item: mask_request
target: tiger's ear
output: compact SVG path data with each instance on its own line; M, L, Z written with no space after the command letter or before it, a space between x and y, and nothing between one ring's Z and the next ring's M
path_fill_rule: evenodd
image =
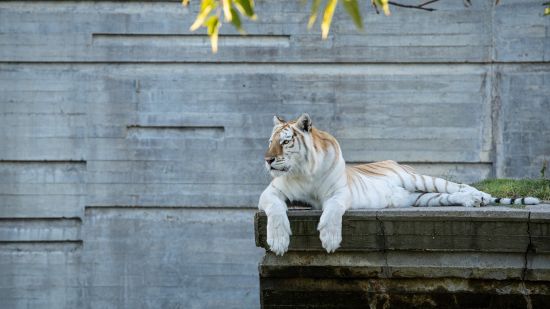
M304 113L297 119L296 124L299 129L304 132L310 132L312 127L312 122L310 116L306 113Z
M280 117L275 115L273 118L273 124L276 126L282 124L286 123L284 119Z

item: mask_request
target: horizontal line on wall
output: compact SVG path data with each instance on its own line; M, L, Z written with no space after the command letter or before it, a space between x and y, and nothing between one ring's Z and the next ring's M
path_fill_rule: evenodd
M88 162L84 160L22 160L4 159L0 159L0 164L5 163L13 163L20 164L18 163L31 164L41 164L45 163L60 164L85 164Z
M1 245L10 244L25 244L32 245L49 244L47 245L56 244L69 244L82 245L83 241L84 240L21 240L11 241L1 240L0 243L0 247Z
M53 241L0 241L0 252L4 251L27 252L65 252L63 253L72 252L77 252L81 250L83 246L83 240L73 240L69 241L59 240Z
M188 181L160 182L147 181L143 181L139 182L140 181L128 182L105 182L87 181L86 184L89 185L215 185L219 186L232 185L244 185L248 186L257 185L261 185L256 182L212 182ZM182 159L180 162L184 162ZM73 184L72 182L67 184ZM42 182L38 184L43 184Z
M164 44L168 47L189 46L206 47L210 47L210 39L208 35L194 34L168 34L164 33L160 34L148 33L92 33L92 45L114 46L112 45L123 46L148 45L153 44L157 47ZM219 35L218 40L218 45L222 48L225 46L242 46L265 47L290 47L290 35Z
M457 164L478 165L490 165L494 163L491 161L467 162L469 161L396 161L397 163L402 164L431 164L435 165L450 164ZM366 164L384 161L385 160L382 160L378 161L346 161L346 164Z
M493 161L407 161L393 160L401 164L493 164ZM156 159L151 159L92 159L87 161L91 163L96 162L181 162L184 160L178 159ZM384 161L385 160L369 161L346 161L347 164L363 164ZM263 162L261 159L259 162Z
M83 221L80 217L0 217L0 223L3 221L50 221L48 222L55 221L76 221L80 223Z
M212 125L214 126L200 125L196 126L192 125L127 125L126 127L129 129L137 129L141 128L148 129L172 129L176 130L197 129L212 129L225 130L225 126L220 126Z
M406 164L492 164L492 161L409 161L393 160L399 163ZM100 162L157 162L155 161L164 162L181 162L181 159L130 159L94 159L87 160L87 163ZM387 159L380 159L382 160L370 161L346 161L347 164L363 164L368 163L379 162ZM259 152L265 152L265 150L256 150ZM259 163L263 162L259 157Z
M172 3L176 2L180 3L183 1L179 0L92 0L79 0L79 2L132 2L145 2L166 3ZM73 0L35 0L35 2L76 2ZM1 2L22 2L22 0L1 0Z
M2 193L0 196L4 197L7 196L34 196L47 197L60 196L79 197L79 196L84 197L88 196L88 194L46 194L42 193L32 194L28 193L16 194L12 194ZM73 183L76 185L82 186L87 185L84 183ZM44 185L44 183L34 183L30 185Z
M129 205L88 205L90 206L85 206L85 210L99 210L114 209L137 210L143 209L166 210L183 209L194 210L198 209L213 210L253 210L257 209L257 205L251 206L215 206L211 207L207 206L151 206Z
M149 139L160 138L173 138L196 139L212 139L217 140L223 138L225 133L225 126L201 126L179 125L127 125L127 138Z
M117 64L121 65L144 64L164 64L168 65L179 64L187 64L192 65L196 64L211 65L234 65L238 64L253 65L301 65L305 66L312 65L394 65L398 66L405 65L463 65L467 66L478 65L523 65L527 64L538 65L550 65L550 61L514 61L504 62L496 61L492 62L474 61L469 60L465 61L440 61L442 62L430 61L423 62L415 61L394 62L350 61L341 61L337 62L333 61L321 62L317 61L309 62L293 62L283 61L279 62L269 61L264 62L256 61L230 61L224 60L202 61L117 61L29 61L18 61L0 60L0 64L31 64L40 65L65 64L78 65L101 64Z

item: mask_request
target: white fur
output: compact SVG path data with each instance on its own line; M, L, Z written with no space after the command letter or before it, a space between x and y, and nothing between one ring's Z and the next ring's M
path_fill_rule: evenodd
M457 205L468 207L477 207L489 204L494 200L490 195L467 185L454 183L432 177L431 189L426 183L428 177L403 171L403 175L389 175L382 177L373 177L358 173L354 174L354 180L348 183L345 162L339 148L330 147L325 151L314 151L313 138L309 132L303 132L305 147L294 142L283 145L282 141L292 140L293 130L301 130L295 125L281 131L279 137L284 151L283 155L271 164L266 163L266 167L273 177L272 182L260 196L259 208L265 211L268 217L267 240L271 250L278 255L284 254L288 249L291 232L290 226L286 213L287 208L285 200L306 202L314 208L323 210L318 227L323 248L328 252L334 252L339 246L342 240L341 228L343 215L349 208L379 208L420 206ZM439 192L428 196L417 192L419 187L423 187L425 192ZM284 124L274 117L275 126L273 133ZM531 198L525 198L525 204L537 204L538 200Z
M284 143L283 142L291 139L293 133L291 129L283 129L285 130L281 130L279 137L280 137L280 143Z
M535 205L540 203L540 200L538 198L530 197L525 197L525 201L524 199L525 205Z

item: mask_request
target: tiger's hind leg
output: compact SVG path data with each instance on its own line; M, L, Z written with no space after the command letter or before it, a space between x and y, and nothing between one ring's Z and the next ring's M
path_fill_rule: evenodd
M476 189L468 185L452 182L441 178L418 174L412 167L394 162L396 161L386 160L388 161L376 162L362 165L355 167L365 174L377 177L382 176L391 181L392 184L403 188L410 192L421 192L442 193L446 193L450 194L458 192L477 191Z
M403 188L411 193L440 193L445 194L468 193L477 197L481 197L481 205L487 205L491 203L492 199L491 195L480 191L468 185L452 182L441 178L419 174L410 166L399 164L393 161L389 160L385 161L366 164L357 167L361 172L374 177L383 177L389 181L394 185ZM468 197L468 194L463 195Z
M408 182L404 181L406 189L411 192L440 193L446 194L467 193L481 198L481 205L489 205L492 200L492 196L466 184L460 184L436 177L417 174L409 166L402 166L408 176Z
M415 207L423 207L446 206L452 206L479 207L483 205L483 199L482 195L476 192L472 191L470 192L440 193L431 193L427 192L419 193L410 193L409 198L409 205Z
M441 178L414 173L408 172L408 181L405 181L405 188L412 192L419 192L442 193L446 193L450 194L458 192L462 192L476 190L476 189L470 186L465 184L461 184L449 181Z

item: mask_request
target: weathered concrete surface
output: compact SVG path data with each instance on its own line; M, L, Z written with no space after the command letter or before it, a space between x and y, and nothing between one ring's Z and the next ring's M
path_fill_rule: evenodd
M87 292L82 299L89 308L253 308L258 306L258 284L257 265L263 250L254 247L253 232L253 210L228 209L134 208L108 208L95 207L87 209L84 233L84 257L83 287Z
M283 257L267 252L259 266L262 308L271 308L319 306L345 308L369 305L377 308L389 305L398 307L455 308L544 308L550 304L550 253L547 248L550 241L550 204L523 208L489 207L468 209L457 207L394 209L371 211L349 211L343 218L343 244L333 255L322 251L316 228L320 215L319 211L289 211L292 233L289 251ZM258 212L255 219L257 245L267 248L265 241L265 214Z
M544 229L550 222L550 206L544 205L531 211L529 206L522 209L499 206L495 207L472 208L456 207L420 208L369 210L355 210L346 212L343 221L342 233L343 239L340 251L420 250L443 251L524 252L529 244L536 247L538 252L549 252L546 243L550 243L550 234ZM289 212L293 233L290 244L290 249L300 251L323 251L318 237L317 225L322 211L306 210L294 210ZM263 212L258 212L255 218L257 245L267 249L265 230L267 223L267 218Z
M187 31L199 5L184 10L178 0L161 1L0 1L0 275L0 308L98 308L219 307L219 303L235 304L235 294L243 297L239 307L257 308L259 297L255 264L262 250L254 247L251 230L252 212L259 194L269 180L262 172L262 157L273 113L290 118L307 110L320 128L330 130L339 140L349 163L389 159L405 162L424 173L467 183L489 177L538 177L542 161L550 159L548 126L549 18L544 18L539 0L506 0L494 8L494 0L476 1L473 8L465 8L460 0L434 2L437 12L394 9L390 18L367 11L365 33L357 32L342 10L338 10L329 39L321 42L319 30L306 31L308 8L299 6L299 1L256 1L261 20L244 25L250 35L242 38L228 26L222 27L219 54L211 55L207 36ZM224 237L228 243L202 263L185 262L201 248L212 249L210 239ZM193 219L188 228L166 225L154 215L174 216ZM174 280L163 262L178 260L182 280ZM135 273L140 255L148 257L146 280ZM532 214L532 233L545 231ZM222 270L226 257L239 273ZM174 298L179 293L200 296L199 300ZM149 247L167 252L166 259L150 252ZM185 243L191 239L189 252L171 244ZM545 261L534 255L531 268ZM238 219L235 224L219 219L227 216ZM214 297L207 293L214 286L218 292ZM171 286L156 285L164 278ZM547 248L543 237L537 248ZM543 265L529 276L542 273ZM394 238L394 246L404 245Z
M529 242L528 227L528 219L529 213L525 211L464 211L464 208L446 207L429 211L413 209L366 211L348 211L344 217L342 230L343 240L340 250L367 250L432 250L469 251L524 252ZM318 239L317 226L321 211L292 211L291 227L293 234L289 248L296 250L323 250ZM263 232L266 228L268 218L264 215L258 214L256 218L257 232L257 243L267 249L266 236Z
M212 55L208 46L208 38L200 33L192 33L188 29L198 10L198 5L191 6L189 10L183 9L177 1L109 1L57 4L45 1L23 1L0 5L1 28L5 30L0 41L15 42L19 44L6 44L0 51L0 61L46 61L51 62L70 61L74 62L87 61L142 62L160 61L171 62L179 61L236 62L386 62L390 59L402 62L482 62L490 60L492 44L491 39L491 0L479 1L475 10L466 11L460 2L433 5L439 9L438 16L434 18L433 14L411 10L394 10L391 19L377 14L372 10L364 10L367 33L358 33L341 8L338 12L328 40L320 43L318 26L313 32L306 29L308 8L293 0L274 1L256 1L261 23L244 22L248 37L236 36L237 32L229 26L223 26L220 41L220 53Z
M549 286L547 282L543 283L516 281L475 280L451 279L353 279L309 278L268 278L262 282L261 287L262 308L415 308L489 308L493 309L506 308L546 308L550 305Z
M548 171L550 159L550 143L547 139L550 135L550 121L545 111L550 111L550 73L546 65L536 66L527 66L523 65L513 66L500 65L496 77L496 94L494 103L498 106L497 115L498 120L494 124L499 128L495 130L495 176L500 177L523 175L531 175L531 177L540 177L540 171L546 161ZM540 111L540 113L529 113L532 111ZM548 45L550 40L547 40L546 45Z

